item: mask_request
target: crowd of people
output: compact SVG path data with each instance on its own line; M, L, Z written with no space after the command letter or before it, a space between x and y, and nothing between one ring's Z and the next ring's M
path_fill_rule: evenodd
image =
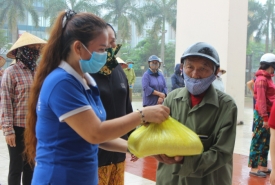
M116 56L122 46L116 43L116 33L114 28L99 17L90 13L77 13L71 10L59 14L54 23L47 42L27 32L21 35L8 52L7 57L15 60L13 65L5 69L1 81L1 117L0 122L6 141L10 159L8 179L8 185L20 185L21 181L26 185L43 185L47 184L60 185L124 185L124 178L126 153L130 153L127 144L127 138L132 131L140 125L150 123L160 124L170 116L186 126L199 135L204 135L201 139L204 149L200 155L190 156L167 156L163 154L157 154L153 156L158 162L156 177L156 185L176 184L181 185L203 185L207 184L216 185L232 185L233 153L236 135L237 107L232 97L226 93L221 77L226 71L220 68L220 60L218 52L211 44L203 42L194 43L186 49L175 67L175 72L171 78L172 86L172 92L168 91L166 81L160 69L163 61L157 55L151 55L148 59L148 68L142 76L143 108L135 111L132 107L132 92L135 82L134 62L130 58L125 62L120 58ZM275 174L272 170L267 168L267 156L270 145L272 162L275 166L275 106L272 107L275 96L275 87L271 79L274 75L275 63L275 54L265 54L261 59L259 69L253 82L253 93L255 100L253 132L249 159L250 175L261 177L271 174L270 179L272 184L275 185ZM135 161L139 159L131 154L131 160Z

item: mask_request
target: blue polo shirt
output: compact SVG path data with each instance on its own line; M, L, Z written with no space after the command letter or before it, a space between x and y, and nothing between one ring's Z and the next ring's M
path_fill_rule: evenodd
M36 163L32 183L34 185L44 185L48 184L55 185L97 185L98 181L98 175L97 171L98 161L97 157L98 145L89 143L77 134L64 120L69 117L89 109L92 109L102 122L106 119L106 113L100 99L99 92L95 82L91 76L85 73L85 78L89 85L86 85L82 78L70 65L63 61L60 66L48 75L42 86L36 109L37 114L36 133L37 138Z

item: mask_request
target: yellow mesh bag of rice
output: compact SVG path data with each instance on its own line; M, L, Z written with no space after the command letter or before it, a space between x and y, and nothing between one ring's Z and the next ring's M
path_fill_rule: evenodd
M203 153L203 146L199 136L187 127L180 123L176 120L170 117L161 124L151 123L147 126L142 126L137 129L132 133L128 139L128 147L130 152L136 156L140 158L153 155L164 154L171 157L174 156L184 156L197 155Z

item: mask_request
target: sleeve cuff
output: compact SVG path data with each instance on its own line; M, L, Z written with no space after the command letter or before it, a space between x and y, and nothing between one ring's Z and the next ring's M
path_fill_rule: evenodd
M203 177L204 171L201 169L196 169L196 173L194 173L195 169L193 168L197 168L194 165L194 159L195 161L198 156L187 156L189 157L184 157L184 162L181 166L180 170L175 174L183 177L186 177L199 178Z
M3 128L3 135L5 136L13 134L15 134L15 132L13 128L13 127L8 126L10 127L5 127L3 126L2 130Z
M190 167L192 162L192 157L184 157L184 161L182 165L181 166L180 170L177 172L173 174L181 176L185 177L189 176L192 172Z
M263 119L264 122L268 122L268 116L264 116Z

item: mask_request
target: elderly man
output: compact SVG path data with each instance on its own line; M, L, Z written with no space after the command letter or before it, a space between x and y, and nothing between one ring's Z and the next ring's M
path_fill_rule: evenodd
M185 156L169 157L165 155L156 155L155 157L159 162L157 173L157 185L232 185L232 159L236 133L236 128L237 108L233 99L228 95L214 88L212 84L219 70L220 63L217 51L209 44L200 42L189 47L184 53L181 58L181 63L183 63L183 73L185 81L185 88L177 89L168 94L163 104L169 107L171 116L188 127L200 136L204 147L202 154L194 156Z

